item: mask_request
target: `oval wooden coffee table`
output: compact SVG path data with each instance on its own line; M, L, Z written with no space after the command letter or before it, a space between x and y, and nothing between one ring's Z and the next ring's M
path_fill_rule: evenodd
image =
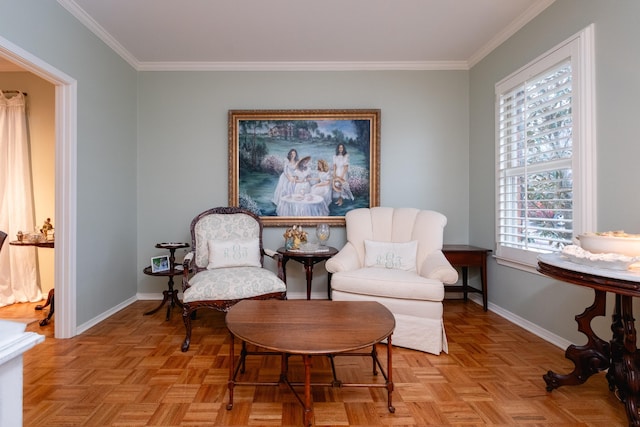
M226 315L226 324L231 334L228 411L233 408L233 393L235 385L272 385L287 384L304 408L304 426L312 425L313 413L311 398L311 356L329 356L333 366L333 356L339 355L371 356L373 361L373 374L376 375L378 367L385 379L385 383L360 384L339 382L334 374L333 383L313 385L337 386L382 387L387 389L389 411L393 413L395 409L392 405L392 353L391 336L395 327L395 320L391 312L377 302L361 302L314 300L245 300L234 305ZM237 381L238 374L244 372L245 357L250 354L273 354L282 356L280 380L275 383ZM290 382L287 376L287 361L289 355L302 355L304 364L304 383ZM377 356L376 344L387 339L387 367L385 372ZM237 368L235 364L234 336L242 341L242 350ZM247 342L267 351L250 353L245 350ZM294 389L294 385L304 385L304 399L300 398ZM360 353L354 352L369 347L373 348L370 353Z

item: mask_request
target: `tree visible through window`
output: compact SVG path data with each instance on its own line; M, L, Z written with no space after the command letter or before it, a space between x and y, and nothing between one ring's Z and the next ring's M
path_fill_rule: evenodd
M571 65L566 62L500 96L499 139L499 187L501 223L499 229L500 242L504 245L545 252L559 248L572 241L572 199L573 189L571 163L572 154L571 79Z

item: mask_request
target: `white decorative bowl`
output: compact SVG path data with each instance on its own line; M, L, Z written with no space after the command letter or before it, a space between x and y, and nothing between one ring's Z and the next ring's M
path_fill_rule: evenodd
M607 235L592 233L586 233L576 237L579 241L580 245L583 249L592 253L609 253L620 254L632 257L640 256L640 235L631 235L624 233L618 233L618 235Z

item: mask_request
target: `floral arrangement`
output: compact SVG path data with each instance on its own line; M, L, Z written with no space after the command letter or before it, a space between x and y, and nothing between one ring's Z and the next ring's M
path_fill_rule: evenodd
M285 240L285 247L287 250L292 249L299 249L301 243L307 243L307 232L303 230L301 226L294 225L286 230L283 236Z

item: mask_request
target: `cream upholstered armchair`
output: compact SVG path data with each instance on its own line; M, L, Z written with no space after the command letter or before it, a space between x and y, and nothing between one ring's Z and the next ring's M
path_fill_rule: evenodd
M351 210L346 215L347 242L338 254L326 262L326 270L331 274L332 300L366 301L373 300L381 303L393 313L396 320L396 328L393 335L393 344L399 346L437 354L448 350L443 318L444 283L450 284L457 282L458 274L442 253L443 231L448 219L439 212L409 208L375 207Z
M193 314L200 308L207 308L225 312L233 305L242 299L286 299L286 288L282 264L282 257L274 251L264 251L262 237L263 226L258 216L249 211L234 207L220 207L208 210L195 217L191 224L192 250L185 258L183 265L183 319L186 331L186 336L181 348L184 353L190 347ZM278 275L263 267L264 255L268 255L277 261Z

